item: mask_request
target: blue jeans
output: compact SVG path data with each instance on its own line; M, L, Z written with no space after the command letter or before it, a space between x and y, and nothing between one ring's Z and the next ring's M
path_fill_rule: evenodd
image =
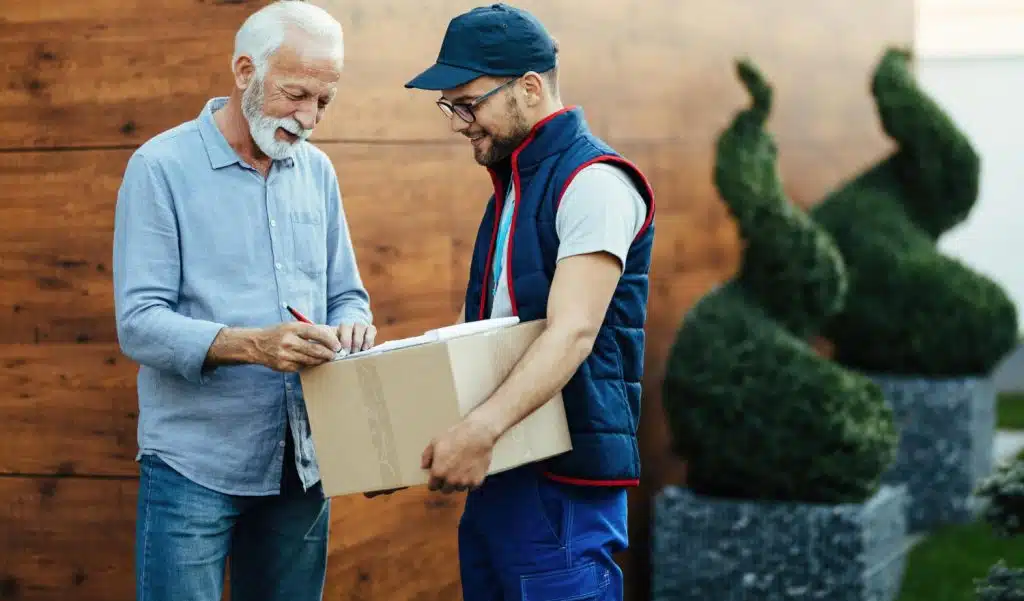
M544 477L530 465L487 477L480 488L469 493L459 527L459 556L464 601L621 601L623 594L622 573L612 555L624 549L628 543L627 520L627 494L624 488L593 488L556 483Z
M240 601L321 601L325 579L330 511L319 484L304 493L293 468L286 470L281 495L268 497L246 497L226 495L203 487L187 479L154 455L144 455L141 459L141 473L136 522L136 601L221 601L226 561L230 555L230 599Z

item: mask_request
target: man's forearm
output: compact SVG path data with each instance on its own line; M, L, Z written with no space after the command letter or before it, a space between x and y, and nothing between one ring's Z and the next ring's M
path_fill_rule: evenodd
M215 337L209 349L204 364L204 368L210 368L223 365L240 365L254 362L255 350L255 335L258 330L249 328L240 328L224 327Z
M555 329L549 326L532 344L503 383L487 401L470 413L469 419L478 419L491 431L495 440L549 400L563 388L592 350L594 339L593 335L581 329Z
M212 344L225 328L223 324L192 318L178 314L164 306L152 305L143 309L122 311L117 323L119 344L124 354L137 363L165 371L172 371L193 382L201 382ZM239 345L232 343L232 351L237 349Z

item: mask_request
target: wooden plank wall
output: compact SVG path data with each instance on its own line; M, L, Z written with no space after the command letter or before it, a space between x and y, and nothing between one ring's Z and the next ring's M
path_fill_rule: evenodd
M134 369L118 352L112 315L110 260L113 207L125 161L137 145L162 130L195 116L209 96L227 93L233 34L246 15L266 0L158 0L128 4L118 0L5 2L0 26L0 199L0 500L0 599L35 600L126 601L133 598L133 545L136 490ZM732 59L745 52L754 57L777 86L777 108L771 123L778 137L787 191L804 206L886 149L868 93L867 74L886 43L910 43L914 19L910 0L791 0L785 3L750 0L524 0L561 42L564 99L583 106L595 129L646 170L658 195L659 213L651 298L648 393L642 427L647 480L631 497L634 549L621 558L634 600L646 599L647 504L654 489L679 475L670 458L658 403L663 358L682 314L704 291L731 274L738 256L734 230L710 183L713 137L745 99L732 71ZM347 62L342 91L315 137L337 165L362 269L380 322L381 340L408 335L449 321L460 304L468 251L489 183L464 141L451 135L428 93L404 90L402 83L432 59L450 17L477 4L469 0L432 0L411 11L409 0L322 0L346 27ZM370 501L359 497L335 499L327 598L369 601L448 601L458 598L455 529L462 499L408 492Z

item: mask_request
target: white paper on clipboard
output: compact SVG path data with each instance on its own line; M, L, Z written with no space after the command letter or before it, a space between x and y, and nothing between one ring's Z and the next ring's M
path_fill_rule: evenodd
M520 321L518 317L514 317L488 319L458 324L430 330L418 336L384 342L368 350L351 353L344 351L339 351L334 360L339 360L351 357L357 357L446 340L487 331L500 329L517 325Z
M446 340L472 334L514 326L518 324L520 320L515 316L512 317L488 319L469 322L439 328L426 332L425 336L432 336L436 341Z

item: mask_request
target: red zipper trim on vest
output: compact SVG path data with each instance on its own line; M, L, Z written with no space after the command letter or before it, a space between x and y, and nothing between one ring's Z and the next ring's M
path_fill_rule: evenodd
M535 124L527 136L511 154L511 166L512 176L515 193L515 204L513 210L512 220L507 237L505 265L505 273L509 297L513 316L518 316L518 309L514 293L512 255L516 225L516 218L521 204L520 200L522 194L518 164L518 156L533 140L541 127L556 117L575 109L575 105L570 105L549 115ZM495 205L494 225L484 274L483 289L481 297L480 320L485 318L486 297L489 286L490 273L497 233L504 202L505 194L500 188L500 182L494 170L488 169L495 189L495 197L503 199Z
M488 291L490 287L489 281L495 245L501 214L505 200L505 196L501 189L501 183L497 175L492 169L488 168L495 194L495 201L496 201L492 233L487 256L484 267L484 271L481 288L481 292L479 310L479 319L482 320L486 318L486 303Z
M514 290L512 254L514 243L516 227L516 220L521 204L522 191L518 166L518 154L533 138L532 132L520 148L512 153L511 163L515 202L511 222L507 236L507 240L505 264L505 273L509 298L513 316L518 316L518 309Z

